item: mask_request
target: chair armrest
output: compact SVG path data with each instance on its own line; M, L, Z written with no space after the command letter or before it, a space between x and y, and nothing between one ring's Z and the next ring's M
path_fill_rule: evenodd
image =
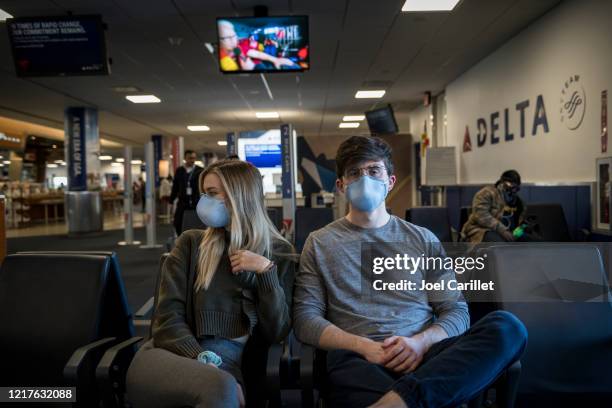
M134 346L143 340L143 337L133 337L111 347L105 352L96 369L96 377L99 391L101 395L104 407L119 406L123 406L123 396L125 392L125 380L127 371L135 353Z
M64 377L68 384L72 384L78 386L79 381L85 380L82 376L88 367L88 363L91 359L93 353L101 353L112 345L117 339L113 337L112 337L102 339L81 347L76 350L72 355L64 368ZM93 361L96 365L98 359L93 358Z
M301 387L301 397L302 407L313 407L315 402L314 392L315 390L315 364L316 348L310 345L302 343L300 351L300 372L299 383Z
M285 344L275 343L270 346L268 350L266 365L266 381L265 379L267 397L271 401L280 401L281 381L281 359L284 353Z
M500 408L514 408L522 367L519 359L506 369L506 370L496 382L497 396L497 406Z

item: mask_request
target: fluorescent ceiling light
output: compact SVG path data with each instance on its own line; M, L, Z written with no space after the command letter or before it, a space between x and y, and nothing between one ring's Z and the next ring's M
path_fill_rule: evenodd
M384 90L360 90L355 94L355 98L381 98L385 95L386 91Z
M339 124L339 128L357 128L361 125L357 122L344 122Z
M128 95L127 94L126 99L134 103L158 103L162 101L159 98L154 95Z
M206 125L189 125L191 126L187 126L187 129L191 131L209 131L210 129L210 127Z
M260 119L275 118L279 118L279 116L278 112L256 112L256 117Z
M365 119L365 116L363 115L354 115L352 116L344 116L342 120L345 122L357 121L361 121Z
M99 156L99 158L101 161L108 161L113 159L113 157L109 155L103 155Z
M115 160L117 161L115 162L122 163L124 162L124 158L116 158Z
M214 54L214 48L212 44L208 42L205 42L204 44L206 48L210 54Z
M110 166L115 167L123 167L123 164L116 162L114 162L110 164L112 165Z
M5 11L1 9L0 10L0 22L6 21L6 19L11 18L13 18L13 16Z
M220 146L227 146L228 142L227 144L227 141L226 141L221 140L217 141L217 144Z
M6 160L2 162L5 164L10 164L10 160Z
M416 12L439 11L449 11L453 10L460 0L406 0L402 8L402 12Z
M196 165L200 167L204 167L204 165L202 161L195 161L195 165Z
M135 165L139 165L142 164L142 160L136 159L137 160L133 160L132 159L131 164Z
M58 166L58 164L50 163L48 165L47 163L47 168L57 168Z

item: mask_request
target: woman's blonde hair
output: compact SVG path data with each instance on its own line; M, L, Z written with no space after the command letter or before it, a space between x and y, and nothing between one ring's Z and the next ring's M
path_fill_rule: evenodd
M204 192L204 178L210 174L216 174L220 180L226 195L225 203L230 217L229 227L230 233L228 252L230 255L241 248L270 258L274 239L288 243L277 230L269 218L265 207L262 180L262 176L255 166L247 162L238 160L221 160L210 165L201 174L199 180L200 191ZM211 283L225 249L225 228L214 228L210 227L205 230L199 249L197 275L195 285L196 290L207 289Z

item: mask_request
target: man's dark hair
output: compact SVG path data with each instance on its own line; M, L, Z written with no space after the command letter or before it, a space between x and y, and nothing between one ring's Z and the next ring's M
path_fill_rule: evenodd
M337 177L340 178L345 175L346 170L365 161L383 161L387 170L388 175L393 175L392 150L388 143L379 137L365 136L352 136L341 143L336 154Z
M495 184L497 185L502 182L508 181L509 182L519 185L521 184L521 178L519 173L515 170L506 170L501 174L499 181Z
M186 155L195 154L195 151L191 150L186 150L184 153L184 158L188 156Z

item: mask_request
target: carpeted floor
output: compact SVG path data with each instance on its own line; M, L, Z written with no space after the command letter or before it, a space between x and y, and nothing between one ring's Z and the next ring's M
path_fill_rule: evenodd
M84 251L116 251L120 263L122 276L125 284L129 303L134 314L153 294L160 255L165 251L165 242L171 235L173 231L172 226L167 224L157 225L157 241L164 247L156 249L141 249L137 246L119 246L116 242L123 241L124 230L106 231L102 233L77 237L69 237L65 235L61 235L13 238L7 240L8 254L22 251L44 251L61 250ZM134 230L134 239L144 242L146 238L146 231L143 227Z

